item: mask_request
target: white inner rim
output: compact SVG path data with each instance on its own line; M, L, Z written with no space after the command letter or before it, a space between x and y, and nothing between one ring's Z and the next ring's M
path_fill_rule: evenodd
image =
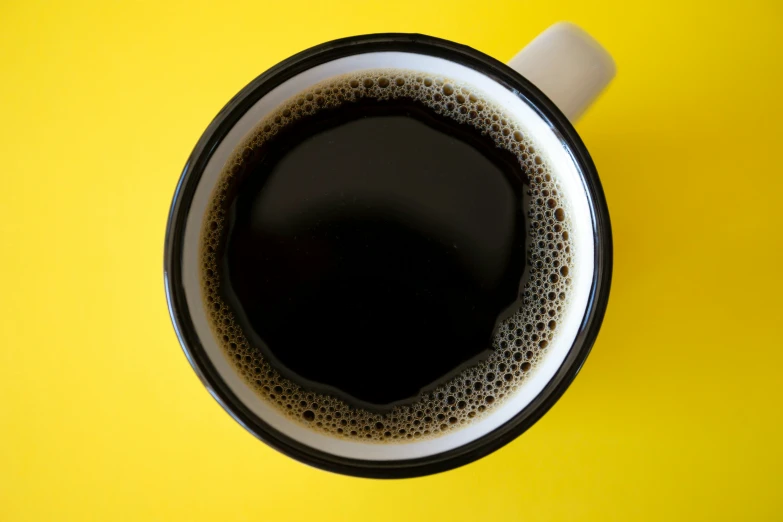
M220 144L206 166L195 192L184 233L182 277L186 299L194 327L208 355L221 377L235 394L253 413L284 434L305 445L338 456L367 460L401 460L430 456L462 446L487 434L508 421L534 399L554 375L570 351L586 308L594 270L593 261L594 250L591 215L582 180L571 156L552 129L518 95L478 72L445 59L411 53L393 52L375 52L345 57L312 68L288 80L267 94L245 113ZM225 163L236 146L261 120L292 96L312 85L332 77L352 72L379 68L399 68L447 77L470 84L482 91L515 118L536 142L536 149L544 152L566 195L571 207L574 246L579 257L572 270L573 292L562 325L537 370L520 388L514 396L508 398L489 415L457 431L432 439L392 444L368 443L339 439L313 431L287 418L271 405L263 401L236 373L215 341L207 321L200 290L198 249L201 225L211 192Z

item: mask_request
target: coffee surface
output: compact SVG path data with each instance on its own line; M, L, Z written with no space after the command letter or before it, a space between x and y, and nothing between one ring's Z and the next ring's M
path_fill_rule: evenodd
M434 388L466 363L475 362L488 356L496 324L519 297L524 266L525 230L522 201L524 172L515 157L475 130L435 114L406 99L384 101L368 98L347 106L320 111L285 128L267 142L259 159L246 165L246 175L227 214L228 231L221 273L224 293L237 310L241 329L252 333L256 346L290 378L341 396L347 401L378 408L415 398L425 389Z
M340 437L389 442L436 436L473 422L514 392L534 370L556 333L568 296L572 256L566 205L547 163L521 128L475 89L442 78L399 70L383 70L336 78L297 95L259 125L225 167L204 223L202 242L204 300L211 313L211 327L240 374L266 400L308 427Z

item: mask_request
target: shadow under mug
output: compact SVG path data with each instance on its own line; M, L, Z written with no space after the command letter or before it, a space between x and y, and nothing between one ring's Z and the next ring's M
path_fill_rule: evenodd
M611 79L615 71L610 57L585 33L571 24L558 24L543 33L507 65L473 49L448 41L417 34L376 34L341 39L313 47L274 66L247 85L220 111L201 137L188 160L175 191L165 239L164 273L166 294L172 322L188 360L210 393L235 420L268 445L302 462L333 472L365 477L398 478L431 474L460 466L495 451L527 430L559 399L581 368L598 334L608 301L612 267L612 240L608 211L599 179L588 152L571 124ZM576 250L580 253L573 279L573 293L564 325L536 371L515 394L492 412L462 428L436 438L395 444L364 443L339 439L318 433L290 420L257 396L234 371L211 334L200 293L198 240L210 193L232 151L261 120L293 95L325 79L364 69L401 68L457 79L477 87L521 121L562 180L571 208Z

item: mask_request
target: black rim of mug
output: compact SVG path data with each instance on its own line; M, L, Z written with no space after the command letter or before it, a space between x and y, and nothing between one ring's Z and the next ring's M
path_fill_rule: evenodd
M547 412L562 395L580 370L594 343L603 320L609 297L613 258L611 229L608 211L602 187L590 155L570 122L548 98L525 78L501 62L469 47L426 35L392 33L356 36L327 42L299 53L274 66L253 80L228 102L206 129L188 159L175 191L168 219L164 255L164 281L169 310L176 333L187 358L204 385L223 408L242 426L264 442L286 455L317 468L354 476L378 478L403 478L433 474L461 466L494 452L523 433ZM350 55L385 51L406 52L440 57L473 69L494 80L523 99L549 124L571 155L580 172L591 213L595 248L593 280L585 313L571 349L556 373L534 400L507 422L489 433L462 446L430 456L406 460L376 461L340 457L307 446L275 430L243 404L221 378L196 334L187 306L181 275L181 265L184 229L193 196L204 169L219 144L244 113L273 88L292 77L317 65Z

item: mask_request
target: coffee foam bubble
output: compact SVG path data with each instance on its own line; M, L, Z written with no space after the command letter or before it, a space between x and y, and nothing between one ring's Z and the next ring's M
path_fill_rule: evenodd
M291 420L328 435L362 442L401 443L435 437L454 431L489 414L520 388L546 356L548 346L558 334L570 297L571 280L570 273L575 257L569 208L559 181L542 152L537 149L525 128L473 86L434 75L399 69L378 69L339 76L313 86L291 98L259 124L235 150L222 171L203 222L200 246L202 294L215 338L236 370L264 401L274 406ZM463 371L446 383L406 404L396 406L383 413L356 408L336 397L308 390L281 375L248 341L230 309L219 293L220 284L215 253L224 238L225 213L229 204L226 195L241 173L245 164L261 145L287 125L319 110L351 103L362 98L389 100L403 98L417 101L439 114L475 128L493 139L498 146L514 153L527 173L530 204L528 215L529 241L527 250L529 277L524 286L520 308L500 325L492 344L493 350L487 359Z

